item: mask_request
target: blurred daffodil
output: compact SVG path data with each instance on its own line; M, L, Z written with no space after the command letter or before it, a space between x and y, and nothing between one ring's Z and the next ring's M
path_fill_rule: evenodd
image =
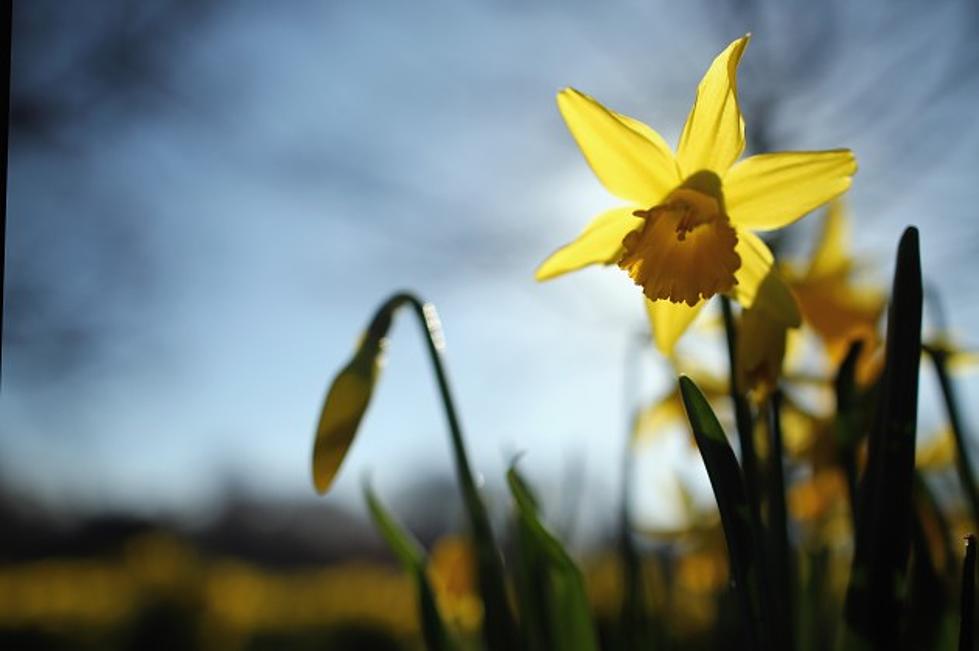
M953 433L951 427L946 427L926 438L923 442L918 445L915 457L915 468L924 471L939 471L952 467L955 461L956 447Z
M782 271L796 297L805 322L822 341L831 363L835 366L841 362L853 341L860 340L863 346L857 369L858 378L865 381L873 375L875 355L881 344L878 326L886 301L884 292L875 287L855 283L853 279L855 264L851 251L848 219L842 201L837 200L830 203L822 229L811 257L804 270L788 265L783 266Z
M629 203L598 215L574 241L555 252L537 269L536 278L541 281L593 264L617 264L643 289L658 348L666 355L709 298L718 293L730 294L745 308L762 303L770 316L790 326L799 325L799 313L791 293L773 269L773 255L764 242L751 231L782 228L848 189L857 166L850 150L767 153L737 161L745 148L745 130L736 95L736 70L749 39L747 35L733 42L713 62L700 83L675 154L660 135L643 123L610 110L584 93L568 88L557 94L558 108L596 176L611 193Z
M846 504L846 481L842 474L836 469L827 468L819 471L806 480L793 484L788 495L788 505L794 519L808 525L814 524L828 516L831 510Z
M958 374L972 372L979 368L979 351L964 347L958 343L956 337L942 331L933 337L923 346L934 356L938 356L951 372Z
M483 619L483 609L478 592L475 557L472 546L467 539L456 536L444 536L437 541L431 552L427 572L430 581L435 591L442 616L455 627L470 632L477 631Z

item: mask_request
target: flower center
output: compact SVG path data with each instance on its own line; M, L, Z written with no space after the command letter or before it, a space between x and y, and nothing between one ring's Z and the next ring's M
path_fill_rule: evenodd
M741 260L735 249L738 240L736 231L723 211L716 192L713 196L701 186L695 189L690 182L670 193L664 202L645 210L637 210L632 214L645 220L642 227L627 234L623 241L624 253L618 263L651 300L665 299L675 303L685 302L691 306L716 294L730 291L737 282L733 273L741 266Z

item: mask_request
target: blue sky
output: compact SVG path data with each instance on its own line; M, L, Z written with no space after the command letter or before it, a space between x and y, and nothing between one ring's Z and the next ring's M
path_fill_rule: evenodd
M830 5L830 10L760 3L757 15L725 18L705 5L666 3L342 3L305 1L286 10L260 1L193 11L180 3L148 3L139 10L108 2L97 11L57 11L47 2L15 18L14 107L25 106L12 134L8 231L8 306L0 418L0 471L7 482L56 506L192 512L204 508L230 483L273 496L308 496L311 434L326 385L346 359L375 306L397 289L411 288L437 304L446 330L449 366L476 466L494 484L517 451L530 474L550 482L582 460L587 500L597 510L613 495L626 416L623 363L629 340L645 327L638 290L615 269L595 269L539 286L531 276L536 265L613 201L593 178L559 118L553 94L570 84L649 124L675 143L701 74L719 50L746 31L754 33L739 80L750 128L752 106L766 106L766 132L784 149L853 148L861 165L850 199L857 249L881 264L871 275L885 284L897 238L908 222L921 226L924 269L944 295L951 324L963 330L976 317L977 167L979 151L976 17L964 3ZM391 493L430 473L451 473L446 433L417 332L406 317L395 325L383 380L332 499L357 505L361 476L369 468L381 490ZM664 389L670 380L649 362L644 392ZM925 381L924 430L940 421ZM58 111L30 115L53 97ZM797 242L804 251L811 227L801 226ZM642 481L659 485L652 469Z

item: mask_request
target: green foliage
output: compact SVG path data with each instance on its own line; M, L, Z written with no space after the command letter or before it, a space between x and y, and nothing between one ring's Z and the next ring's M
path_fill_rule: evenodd
M901 626L907 583L907 567L912 535L912 503L919 366L921 345L922 288L917 230L912 227L905 231L899 246L888 318L885 365L874 424L870 433L866 468L860 483L857 504L855 551L846 602L845 616L850 632L863 643L878 649L896 649L902 633Z
M681 644L674 648L744 648L772 650L953 648L954 644L955 560L950 524L927 482L914 472L922 294L917 230L909 228L900 241L888 318L884 370L877 384L860 385L857 370L862 342L852 344L833 381L837 409L825 431L818 463L844 479L853 526L854 550L844 605L830 577L835 551L825 541L802 545L790 515L788 488L796 471L783 455L782 388L775 387L765 400L750 402L735 380L729 385L742 457L740 463L713 409L692 378L679 376L680 396L716 500L729 559L730 589L717 593L715 631L692 646ZM631 543L618 556L626 571L619 611L629 615L615 618L612 631L595 618L583 574L557 537L542 522L539 503L515 467L508 469L507 481L513 504L510 575L505 577L503 559L470 467L441 356L441 335L434 309L408 294L397 294L381 306L353 360L337 378L353 375L368 380L353 388L373 388L376 362L393 315L402 304L411 307L423 324L448 423L458 481L469 524L484 615L482 640L487 650L595 651L613 641L617 648L660 648L635 632L654 620L670 624L669 611L652 614L637 596L649 551L632 545L633 532L625 523L618 539ZM364 492L376 525L417 586L422 634L429 649L469 648L476 640L455 639L446 631L427 577L425 551L384 509L368 486ZM366 399L347 401L347 414L326 414L337 406L328 397L316 444L331 453L330 470L316 484L328 486L366 408ZM970 535L960 583L959 649L973 649L975 614L975 541ZM936 364L955 431L959 472L968 499L976 492L942 350L928 349ZM734 314L726 302L724 313L732 371L736 338ZM768 441L755 450L754 423L767 419ZM667 567L665 594L671 594L673 556L657 557L657 567ZM657 638L670 644L676 640L667 632ZM514 600L519 618L510 609Z
M755 540L753 539L749 505L739 465L722 428L708 402L694 382L686 376L681 376L679 380L682 397L698 447L704 460L720 513L728 549L734 588L738 596L748 649L767 648L767 634L762 623L760 595L761 583Z
M508 484L516 506L516 526L521 561L518 585L518 599L522 609L521 613L534 648L550 649L554 651L596 651L598 647L583 577L576 564L557 539L540 521L535 499L515 468L511 467L507 475Z
M455 648L446 630L439 613L435 596L426 574L427 558L421 546L408 531L399 525L379 501L368 483L364 484L364 493L373 521L390 548L404 568L414 578L417 590L422 632L427 648L431 651L451 651Z

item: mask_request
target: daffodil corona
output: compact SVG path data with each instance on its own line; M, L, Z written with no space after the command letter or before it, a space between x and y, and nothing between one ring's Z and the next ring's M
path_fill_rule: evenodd
M537 269L536 278L541 281L593 264L618 264L643 290L658 347L667 354L705 303L715 293L729 294L746 308L758 305L768 316L791 328L799 324L800 314L790 290L773 269L773 257L766 244L751 231L782 228L848 189L857 166L849 149L761 154L738 161L745 146L744 127L736 95L736 70L749 39L747 35L731 43L713 62L700 84L675 154L660 135L643 123L610 110L584 93L568 88L558 93L558 108L594 173L609 191L630 204L601 213L576 240L555 252Z

